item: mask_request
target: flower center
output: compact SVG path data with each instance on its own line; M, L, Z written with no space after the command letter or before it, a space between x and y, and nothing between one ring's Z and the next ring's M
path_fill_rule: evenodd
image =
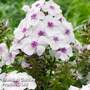
M38 4L37 2L36 7L40 6L39 2Z
M48 26L49 28L53 28L54 26L53 22L48 22Z
M31 14L31 19L36 19L37 15L38 14L33 14L32 16Z
M55 42L59 41L59 38L58 37L54 37L53 39Z
M67 49L66 51L66 48L61 48L61 50L59 50L63 53L66 53Z
M38 46L38 42L34 41L31 43L32 48L36 48Z
M70 30L68 28L65 32L65 34L69 35L70 34Z
M16 86L20 86L20 84L18 80L14 81L13 81Z
M22 32L24 33L28 30L26 28L23 28Z
M50 9L53 9L51 10L55 9L54 6L50 6Z
M65 48L61 48L56 51L61 51L62 53L66 53L67 49Z
M39 31L38 34L40 36L45 36L45 32L43 31Z

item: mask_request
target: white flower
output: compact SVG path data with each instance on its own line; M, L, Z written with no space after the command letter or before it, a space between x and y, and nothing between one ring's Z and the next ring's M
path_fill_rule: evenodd
M79 88L72 86L70 86L69 90L81 90Z
M2 90L4 89L5 90L23 90L27 88L29 89L33 89L34 90L36 87L37 86L35 82L35 79L31 76L24 72L20 73L16 72L18 71L12 71L14 72L0 74L0 80L1 80L0 84L2 88ZM2 85L2 83L3 83L3 84Z
M0 58L3 58L7 55L8 51L7 47L5 43L1 43L0 46Z
M21 50L28 55L30 55L30 56L37 53L39 56L42 55L45 50L45 45L43 45L44 43L43 44L39 42L41 41L39 40L43 37L38 38L40 39L34 37L30 37L23 39L23 43L24 42L22 46Z
M73 86L69 86L71 87L67 90L90 90L90 84L86 85L81 87L83 88L78 88Z
M0 66L1 68L4 64L5 66L5 63L9 60L7 58L9 53L8 49L5 43L1 43L0 46L0 60L1 58Z
M45 1L46 0L40 0L36 1L33 5L32 3L32 9L34 9L41 10L39 9L43 8Z
M29 35L30 35L29 28L29 23L27 19L23 19L20 23L18 27L18 29L17 27L14 31L15 39L19 40Z
M0 67L2 67L4 65L9 65L14 62L15 58L18 53L19 52L14 51L10 51L7 47L5 43L1 43L0 46L0 60L1 58Z
M90 45L87 45L87 50L90 50Z
M81 43L77 40L76 41L76 42L74 46L78 51L79 49L79 53L80 52L84 49Z
M58 58L62 60L66 61L70 58L69 57L73 56L72 49L70 46L71 45L66 45L64 46L63 47L63 48L58 49L55 53L56 58Z
M57 19L52 17L53 16L47 15L44 19L44 21L43 22L46 28L48 33L50 33L54 31L58 31L59 27L60 27L60 23L58 19L57 21Z
M63 35L58 32L53 32L52 34L48 35L49 41L48 39L49 44L52 49L52 50L56 50L60 48L63 48L64 45L68 43L67 42L64 36L65 35Z
M54 0L50 0L46 2L45 3L45 4L42 9L43 9L44 12L48 12L50 15L55 16L59 14L59 16L62 12L60 8L61 7L52 1Z
M40 21L41 20L43 20L45 16L43 12L39 11L38 11L34 9L35 10L31 10L28 14L27 12L26 18L28 22L29 25L33 26L37 25Z
M42 36L45 37L47 37L47 33L45 25L42 21L42 24L40 21L39 25L38 25L31 30L32 35L30 36L34 36L38 38Z
M32 65L24 61L23 60L21 64L22 68L30 68Z
M62 23L61 21L61 23L64 28L64 30L62 31L65 36L68 40L69 43L75 43L75 38L73 30L72 24L68 22L64 19Z

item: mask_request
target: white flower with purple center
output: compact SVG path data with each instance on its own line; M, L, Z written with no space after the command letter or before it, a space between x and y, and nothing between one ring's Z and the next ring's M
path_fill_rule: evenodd
M35 37L38 37L45 36L46 38L47 34L46 29L44 25L44 24L39 23L41 24L35 28L34 28L32 32L33 36L35 35Z
M54 18L49 15L47 16L46 16L43 22L43 24L45 28L47 33L52 33L54 31L59 31L60 23L57 19Z
M53 2L53 0L48 0L50 1L45 2L45 4L43 8L44 13L45 12L48 12L49 15L55 16L59 14L59 15L63 12L60 10L60 6Z
M68 45L64 46L64 47L57 50L56 50L55 54L56 58L66 61L70 58L69 57L73 56L72 49L69 45Z
M33 5L32 3L32 9L36 9L39 10L43 8L45 1L46 0L40 0L36 1Z
M14 31L15 39L19 40L22 39L22 38L27 36L30 35L29 27L29 23L28 20L24 19L20 22L20 23L18 27L18 29L17 27Z
M26 19L27 19L29 23L27 24L35 26L36 25L41 21L43 20L45 16L43 12L38 11L34 10L30 10L32 11L26 14Z
M37 38L33 38L29 37L30 38L26 38L22 41L24 42L21 49L23 52L30 56L34 54L38 54L39 56L42 55L45 50L46 46L41 44L39 40L41 40Z
M61 34L57 32L58 33L55 32L51 34L48 34L49 39L48 40L49 44L52 49L52 50L56 50L63 47L66 43L67 44L65 37Z

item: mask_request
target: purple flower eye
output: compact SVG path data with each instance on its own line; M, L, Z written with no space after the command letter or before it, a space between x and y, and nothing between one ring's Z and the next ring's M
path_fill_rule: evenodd
M45 32L43 31L39 31L38 34L40 36L45 36Z
M53 28L54 26L53 22L48 22L48 26L49 28Z
M67 51L67 49L65 48L61 48L56 51L61 51L62 53L66 53Z
M59 38L58 37L54 37L53 39L55 42L59 41Z
M31 14L31 19L36 19L37 15L38 14L33 14L32 16Z
M50 6L50 9L54 10L56 8L54 6Z
M34 41L31 43L32 48L36 48L38 46L38 42Z
M26 28L23 28L22 32L24 33L28 30Z
M13 81L16 86L20 86L20 84L18 80L14 81Z
M63 53L66 53L67 49L65 48L61 48L61 50L59 50Z
M39 2L38 4L37 2L36 7L40 6Z
M70 34L70 30L68 28L65 32L65 34L69 35Z

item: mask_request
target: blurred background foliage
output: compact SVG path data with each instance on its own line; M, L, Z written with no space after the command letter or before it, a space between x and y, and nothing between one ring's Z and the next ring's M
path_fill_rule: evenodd
M21 71L25 71L30 74L36 79L38 86L36 90L68 90L68 88L70 85L74 85L80 87L84 84L86 84L87 79L85 78L90 70L90 51L84 50L83 52L79 54L76 50L74 55L70 60L70 62L62 62L55 60L54 61L48 52L46 56L46 52L42 57L33 56L30 58L25 58L27 61L28 62L32 64L32 68L27 69L22 69L22 68L19 62L22 61L22 55L18 55L14 64L10 66L5 66L1 69L3 69L3 72L7 72L15 70ZM76 37L82 44L90 44L90 0L54 0L56 3L60 5L64 15L68 21L70 21L73 25ZM6 42L9 48L11 40L12 42L13 34L12 35L14 28L18 26L19 22L24 18L25 14L22 10L22 6L25 4L31 5L32 3L36 1L37 0L0 0L0 43L2 42ZM77 77L79 73L83 75L81 76L84 78ZM6 25L5 21L9 21L9 26ZM77 72L78 70L78 74ZM21 68L18 68L19 67Z

